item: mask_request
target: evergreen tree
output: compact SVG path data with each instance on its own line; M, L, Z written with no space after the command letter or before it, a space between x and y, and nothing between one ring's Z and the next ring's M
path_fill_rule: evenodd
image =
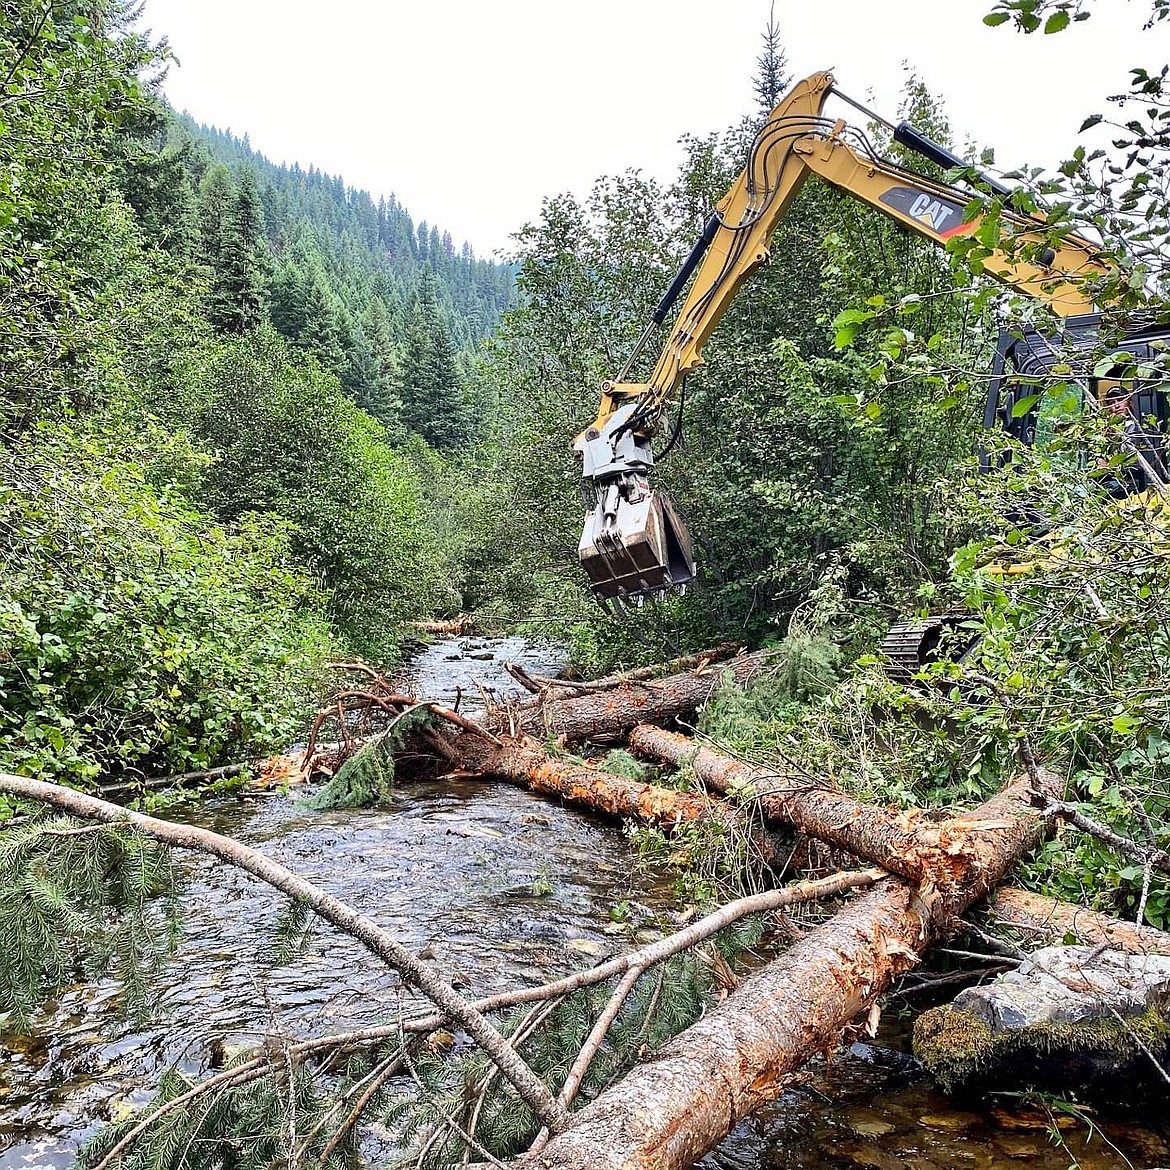
M244 171L238 189L225 165L217 164L209 168L199 187L199 218L202 259L209 271L208 316L214 327L225 333L240 333L256 328L265 319L260 258L264 241L263 211L255 177L250 171Z
M766 116L775 106L790 84L791 76L788 72L785 52L780 44L778 28L774 20L774 5L770 8L768 24L763 37L764 47L757 60L757 72L753 85L762 113Z
M295 245L287 251L273 281L270 293L269 312L272 323L279 332L300 349L314 353L327 369L338 370L344 360L340 325L320 256L310 236L302 235Z
M358 401L360 405L393 432L401 425L402 403L401 399L402 381L401 366L393 338L393 326L385 301L379 296L373 296L361 318L361 331L372 350L377 372L376 393L367 401Z
M468 407L461 385L454 349L438 303L434 276L429 264L422 270L416 299L408 322L403 383L403 422L438 450L449 450L464 444L470 436L471 421Z

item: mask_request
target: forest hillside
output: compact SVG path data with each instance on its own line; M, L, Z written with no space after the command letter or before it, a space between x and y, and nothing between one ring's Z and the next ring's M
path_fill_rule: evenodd
M1057 328L1043 301L1007 292L985 274L986 258L1013 247L1004 211L1026 212L1044 197L1050 238L1090 229L1101 242L1100 301L1112 307L1093 352L1053 365L1055 382L1014 398L1011 418L1032 419L1076 391L1074 372L1137 370L1123 345L1127 319L1160 315L1166 211L1153 180L1165 171L1158 71L1134 73L1147 118L1118 124L1118 163L1076 148L1057 175L1007 175L1008 197L973 183L968 211L981 225L944 251L826 184L807 184L771 239L771 257L731 307L662 429L670 454L655 472L693 528L701 571L691 592L614 622L594 604L575 560L582 513L571 440L596 410L598 386L621 365L790 78L776 27L769 27L755 80L757 105L734 127L685 139L685 163L670 182L633 172L601 178L587 197L549 193L539 219L519 229L509 264L490 263L400 207L314 170L273 166L242 141L174 114L158 95L166 53L145 41L117 1L50 5L19 0L2 35L7 96L0 315L3 538L0 769L84 783L113 776L178 773L251 757L291 741L315 703L326 662L342 654L393 664L412 621L473 610L484 628L515 627L557 639L586 670L633 665L730 639L779 648L785 679L762 707L730 708L719 732L892 800L987 794L1022 752L1062 759L1079 792L1108 795L1111 823L1129 833L1162 820L1153 792L1168 742L1156 684L1163 672L1165 569L1117 506L1119 420L1092 409L1064 422L1044 449L981 429L1002 324ZM942 685L910 692L890 680L873 652L894 621L933 613L958 613L980 651L967 667L937 662ZM1152 873L1083 842L1051 848L1038 882L1078 881L1097 898L1164 922L1167 891ZM1057 577L985 573L1042 528L1066 534ZM911 72L899 113L937 142L955 145L945 112ZM882 156L944 182L957 179L866 126ZM1031 31L1034 4L997 13ZM876 729L871 711L897 713L898 731ZM646 377L653 346L630 375Z

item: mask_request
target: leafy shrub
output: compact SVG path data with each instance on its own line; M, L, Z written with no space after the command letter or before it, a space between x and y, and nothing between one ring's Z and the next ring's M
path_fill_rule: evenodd
M6 455L0 464L0 570L5 578L0 604L0 768L73 783L129 769L168 773L202 768L286 744L297 728L318 664L329 650L330 634L321 613L322 593L289 563L287 533L271 520L248 517L232 528L216 526L174 493L149 486L141 467L119 452L120 436L44 427L28 436L20 456Z
M372 659L392 657L397 650L400 623L432 612L451 592L441 571L439 548L424 505L422 482L411 461L389 447L384 429L345 398L336 380L312 359L291 351L273 331L266 330L212 349L191 377L192 405L186 417L167 420L187 424L214 457L198 494L219 516L233 521L250 512L272 513L286 520L291 552L329 587L329 613L352 648Z

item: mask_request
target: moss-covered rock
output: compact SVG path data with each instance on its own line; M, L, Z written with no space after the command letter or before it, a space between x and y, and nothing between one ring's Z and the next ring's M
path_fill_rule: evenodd
M914 1053L947 1093L1035 1089L1093 1101L1130 1105L1166 1100L1167 1086L1154 1060L1164 1068L1170 1061L1170 1024L1161 1009L1153 1005L1140 1015L1103 1018L1073 1023L1042 1023L997 1031L975 1013L948 1004L927 1011L914 1023Z

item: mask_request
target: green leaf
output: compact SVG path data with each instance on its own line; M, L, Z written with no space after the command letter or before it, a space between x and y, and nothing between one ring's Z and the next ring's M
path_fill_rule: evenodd
M1046 35L1060 32L1070 24L1070 15L1067 9L1059 9L1050 15L1045 23L1043 31Z
M1097 113L1090 116L1084 120L1080 127L1080 132L1083 132L1099 124L1104 119L1102 114Z
M1012 418L1018 418L1023 417L1032 409L1042 396L1041 394L1034 394L1020 399L1013 405L1012 412Z
M1129 735L1136 731L1140 725L1140 721L1133 717L1128 715L1123 714L1114 717L1112 721L1112 728L1114 732L1120 735Z
M995 27L1006 23L1010 18L1010 13L1001 11L994 11L983 16L983 23L988 26Z

